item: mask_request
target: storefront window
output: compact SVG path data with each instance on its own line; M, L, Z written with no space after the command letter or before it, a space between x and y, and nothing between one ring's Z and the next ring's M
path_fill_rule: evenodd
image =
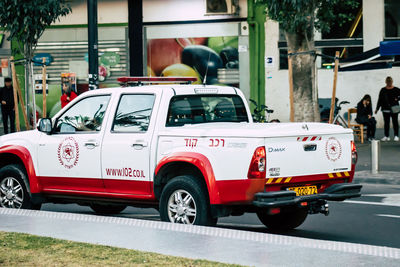
M385 37L388 38L396 38L400 37L400 1L396 0L385 0Z
M239 85L239 74L238 76L239 67L238 36L220 36L218 37L184 38L174 38L152 39L147 39L147 76L160 76L164 77L173 76L188 76L197 77L197 84L203 83L205 78L207 84L226 84Z

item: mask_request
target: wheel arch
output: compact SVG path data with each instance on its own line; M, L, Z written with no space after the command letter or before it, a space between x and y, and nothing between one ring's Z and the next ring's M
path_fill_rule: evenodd
M154 193L157 199L160 199L161 194L164 187L167 183L169 181L175 177L181 175L189 174L199 178L203 182L207 189L210 204L219 204L220 202L219 194L217 188L214 173L211 164L206 156L199 153L191 152L183 152L179 153L175 153L160 160L155 170L154 183Z
M24 167L24 170L27 176L28 181L25 181L30 193L39 193L39 184L37 179L35 170L30 152L25 147L19 146L5 146L0 148L0 168L12 164L18 164Z

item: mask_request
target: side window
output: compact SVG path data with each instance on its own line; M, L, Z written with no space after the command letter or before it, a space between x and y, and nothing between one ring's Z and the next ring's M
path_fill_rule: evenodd
M106 110L110 99L110 95L104 95L102 96L96 96L90 97L83 99L74 105L64 113L61 117L57 119L54 132L57 133L69 134L79 132L96 132L100 131Z
M122 95L117 110L112 128L114 132L146 132L149 126L152 111L155 98L155 95Z

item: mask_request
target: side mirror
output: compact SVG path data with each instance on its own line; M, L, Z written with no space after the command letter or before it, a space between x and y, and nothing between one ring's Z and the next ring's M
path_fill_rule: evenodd
M51 134L52 130L52 122L50 118L42 118L39 122L38 130L47 134Z

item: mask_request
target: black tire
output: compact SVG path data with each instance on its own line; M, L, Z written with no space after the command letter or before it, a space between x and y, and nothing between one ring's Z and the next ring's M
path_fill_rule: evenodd
M29 189L29 183L23 167L17 164L11 164L4 167L0 169L0 207L6 208L27 209L33 209L38 210L41 208L41 204L36 204L32 203L30 194Z
M127 206L125 205L114 205L93 203L89 205L93 211L98 214L105 215L109 215L118 214L122 212Z
M161 220L166 222L190 224L196 225L211 226L215 225L217 222L217 218L211 218L210 206L206 187L200 180L192 176L186 175L182 176L178 176L169 181L162 191L159 205L159 209ZM175 206L183 205L176 208L176 212L169 210L169 205L175 205L177 198L176 198L179 194L184 200L189 194L191 198L188 199L186 204L181 202ZM178 216L174 221L172 218L174 214ZM195 216L193 216L193 212L188 211L191 209L195 211ZM178 217L179 211L184 214Z
M282 210L280 214L270 215L265 210L259 211L258 210L257 215L261 222L269 229L273 231L286 231L294 229L301 225L307 217L308 213L308 209L300 208L295 208L287 210Z

